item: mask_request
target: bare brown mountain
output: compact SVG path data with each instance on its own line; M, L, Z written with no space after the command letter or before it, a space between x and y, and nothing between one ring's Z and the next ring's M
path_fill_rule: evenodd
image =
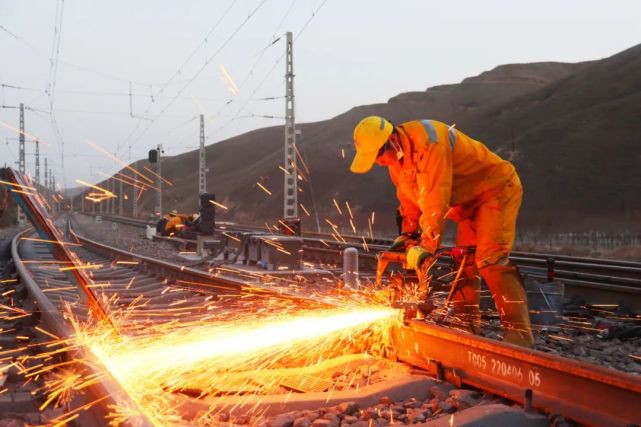
M432 118L451 123L515 162L525 188L521 227L561 230L610 225L618 227L641 211L641 120L641 49L640 45L606 59L574 64L548 62L504 65L454 84L433 87L421 92L410 92L393 97L386 103L356 107L329 120L298 125L302 132L297 144L305 160L300 200L313 215L304 221L305 228L316 228L315 213L322 227L326 219L346 225L348 221L344 202L349 201L358 228L367 228L366 216L376 211L377 229L391 230L395 205L394 190L385 171L377 167L365 176L353 175L347 170L353 153L351 138L353 127L365 115L378 114L397 122L421 118ZM283 126L276 126L253 131L207 147L208 186L229 209L223 217L261 224L282 215L283 175L278 166L283 164ZM163 173L175 183L165 192L164 209L193 210L196 205L197 179L197 152L193 151L163 160ZM141 199L141 208L150 213L154 195L148 192ZM273 193L270 197L255 184L258 180ZM331 200L335 198L344 212L341 218Z

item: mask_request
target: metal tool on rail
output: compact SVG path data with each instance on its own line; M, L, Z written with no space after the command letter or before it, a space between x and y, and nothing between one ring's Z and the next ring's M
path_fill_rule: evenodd
M431 313L436 307L434 300L434 288L429 272L433 265L440 259L447 257L451 259L452 272L456 272L454 278L450 284L450 288L441 313L436 320L442 321L454 312L450 304L461 282L461 275L464 269L474 262L475 246L456 246L454 247L441 247L435 254L431 262L424 264L416 273L416 281L413 281L411 275L396 272L389 275L387 280L388 284L387 290L389 302L392 307L402 308L406 318L417 317L421 318ZM377 287L383 286L383 278L388 267L392 263L400 263L403 269L407 270L406 252L381 251L377 255L376 282ZM413 294L414 298L410 301L405 300L408 294ZM418 243L413 242L409 245Z

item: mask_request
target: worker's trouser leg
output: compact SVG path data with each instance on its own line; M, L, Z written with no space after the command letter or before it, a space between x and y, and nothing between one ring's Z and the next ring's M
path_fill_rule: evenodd
M504 341L514 344L529 347L533 345L534 341L531 329L527 299L521 276L516 266L508 262L505 264L498 264L487 266L481 269L480 272L492 295L499 313L502 324L505 330Z
M455 292L452 297L451 304L455 317L461 326L476 334L480 333L480 301L481 279L478 271L475 265L471 264L463 270L460 280Z
M522 189L518 176L514 175L505 185L502 190L476 202L469 218L459 222L457 241L457 245L476 246L476 265L489 288L501 316L502 323L506 331L505 340L511 343L528 346L533 343L527 301L521 277L516 267L508 262L508 256L511 250L515 235L516 221L522 198Z
M468 329L473 333L477 335L480 331L480 287L481 279L477 268L473 259L467 262L462 273L456 292L453 294L451 303L455 316L464 328ZM456 246L475 246L477 242L476 239L476 231L474 227L473 221L469 219L459 222L457 229Z

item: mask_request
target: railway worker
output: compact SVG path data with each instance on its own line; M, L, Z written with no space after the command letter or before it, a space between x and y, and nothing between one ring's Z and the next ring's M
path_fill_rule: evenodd
M179 233L182 229L184 227L182 218L181 217L176 210L172 210L169 214L169 217L166 225L164 235L171 235Z
M474 334L480 331L480 278L483 278L491 292L505 329L505 341L522 346L531 346L533 342L526 295L522 279L516 266L508 258L514 240L516 220L522 197L521 183L513 165L492 152L484 145L450 126L434 120L419 120L407 122L396 126L382 117L370 116L359 122L353 131L356 153L350 168L353 173L367 173L375 163L388 169L392 181L396 187L402 221L401 233L389 250L406 251L408 268L427 271L439 246L446 217L458 223L456 246L476 246L475 259L464 271L462 280L452 302L455 314ZM407 243L415 239L419 244L412 246Z

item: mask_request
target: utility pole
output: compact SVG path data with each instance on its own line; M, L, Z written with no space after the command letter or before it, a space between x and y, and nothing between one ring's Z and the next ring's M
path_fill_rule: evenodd
M45 191L44 196L47 203L50 207L48 191L48 174L47 159L45 156L44 163L44 186L43 184Z
M53 176L51 170L50 171L51 182L52 202L52 212L55 214L57 210L55 207L56 202L55 195L56 183L55 176Z
M294 79L293 64L293 49L292 32L287 32L286 37L286 111L285 138L285 154L284 159L285 163L284 167L287 173L284 176L284 219L293 218L298 218L298 200L296 155L295 148L296 139L295 120L294 97L294 88L293 83Z
M157 156L158 154L157 161L157 186L158 190L156 200L155 213L157 213L160 219L162 216L162 178L161 180L162 172L161 166L162 160L162 146L160 143L157 147Z
M123 216L124 213L123 208L123 184L121 179L119 182L119 191L118 195L119 199L118 214L119 216Z
M26 172L25 159L25 151L24 118L24 104L20 102L19 111L19 131L20 129L19 138L19 171L23 176ZM20 207L18 210L17 221L20 226L25 225L25 218L24 213Z
M111 198L111 209L110 213L113 215L115 214L116 208L116 200L113 198ZM115 194L115 181L112 177L110 180L111 185L110 185L112 194Z
M204 116L202 113L200 116L200 139L199 162L199 194L202 194L206 192L206 160L205 143L204 120Z
M132 215L134 218L137 217L138 209L138 202L137 197L136 186L132 185ZM137 170L137 161L133 166L134 169Z
M37 138L35 141L35 180L36 184L40 184L40 160L39 145L39 141Z

